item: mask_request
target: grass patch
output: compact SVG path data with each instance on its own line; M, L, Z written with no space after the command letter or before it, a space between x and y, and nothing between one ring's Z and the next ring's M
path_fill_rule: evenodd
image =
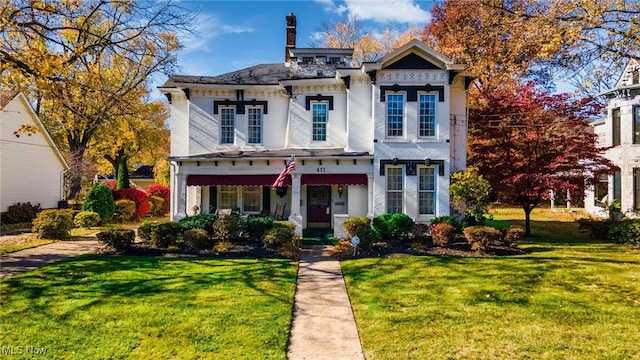
M175 259L140 257L85 255L4 280L0 283L1 305L0 343L46 349L47 358L67 358L98 359L112 358L205 359L236 359L240 358L285 359L296 279L296 263L289 260L206 259L198 258Z
M6 236L0 240L0 254L6 254L16 252L18 251L35 247L53 242L55 240L45 239L40 239L37 235L33 234L21 234L23 235L11 236Z
M519 256L478 258L432 257L410 257L348 260L342 263L346 281L363 346L367 359L448 359L638 359L640 352L640 332L635 319L640 318L640 252L627 246L595 242L577 232L577 225L570 218L557 217L547 210L534 210L532 225L534 236L523 242L522 247L532 250L531 254ZM494 221L504 226L522 221L525 213L504 209L494 211Z

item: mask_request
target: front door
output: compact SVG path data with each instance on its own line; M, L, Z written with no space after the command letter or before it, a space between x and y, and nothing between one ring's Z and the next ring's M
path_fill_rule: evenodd
M308 196L307 203L308 203L307 212L307 225L311 228L331 228L331 186L308 186L307 192Z

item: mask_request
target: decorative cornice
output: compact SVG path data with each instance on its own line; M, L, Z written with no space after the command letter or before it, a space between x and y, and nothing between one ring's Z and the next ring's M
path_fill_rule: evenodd
M409 81L416 81L420 82L424 81L449 82L450 80L446 72L441 70L424 71L408 70L396 70L390 71L388 70L378 71L377 82L386 82Z
M379 162L380 166L379 173L381 176L385 176L385 169L387 165L405 165L405 174L408 176L413 176L417 175L417 166L420 165L429 166L438 165L438 172L439 176L444 176L444 160L434 160L429 158L420 160L404 159L392 158L394 159L381 159Z

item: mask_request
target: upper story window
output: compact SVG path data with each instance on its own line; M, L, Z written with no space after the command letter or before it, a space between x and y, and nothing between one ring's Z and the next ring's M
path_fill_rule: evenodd
M612 110L612 144L613 146L620 145L621 143L621 117L620 108L617 108Z
M419 97L419 137L431 137L435 136L436 118L436 94L421 94Z
M340 63L340 57L329 57L328 62L328 64L336 64Z
M388 167L386 170L386 178L387 182L386 193L386 213L403 213L403 167L399 166L395 167Z
M324 102L320 103L312 103L312 141L327 141L327 131L328 109L328 104Z
M403 94L386 94L387 114L387 137L403 137L404 113L404 102L405 102Z
M221 144L233 144L235 136L235 107L220 107L220 115L221 133L220 140Z
M314 61L314 57L303 56L302 58L302 62L307 64L315 62Z
M249 144L261 144L262 142L263 111L261 107L248 107L247 117L248 127L247 140Z
M635 144L640 144L640 105L638 105L633 107L633 137L634 135L633 142Z

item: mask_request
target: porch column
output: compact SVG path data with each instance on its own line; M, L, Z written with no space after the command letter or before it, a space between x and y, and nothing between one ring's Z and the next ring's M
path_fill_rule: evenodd
M173 191L172 202L173 200L172 209L171 220L176 221L181 219L187 216L186 211L187 191L186 178L186 174L180 173L175 176L176 180L175 187L173 187Z
M373 187L374 187L373 181L374 179L373 174L367 174L367 178L368 200L368 206L367 217L371 219L374 217L373 213L374 191Z
M295 225L295 235L302 236L302 215L300 214L301 186L301 174L291 174L292 180L291 208L289 220L291 222Z

